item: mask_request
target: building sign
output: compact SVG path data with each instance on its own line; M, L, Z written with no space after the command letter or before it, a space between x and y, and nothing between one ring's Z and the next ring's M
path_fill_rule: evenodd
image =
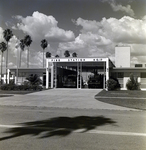
M104 60L104 62L108 59L106 58L48 58L48 60L47 58L48 62L103 62Z

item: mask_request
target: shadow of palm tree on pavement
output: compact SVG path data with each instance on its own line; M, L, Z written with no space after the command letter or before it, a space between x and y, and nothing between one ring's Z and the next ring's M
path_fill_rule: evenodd
M79 129L83 129L82 133L83 132L86 132L90 130L94 129L99 126L102 126L108 124L115 124L116 122L109 118L105 118L104 116L79 116L75 117L58 117L52 118L45 120L31 122L21 123L22 126L14 128L11 128L4 132L12 135L0 138L0 141L17 137L27 135L40 136L40 138L45 138L53 136L66 136Z

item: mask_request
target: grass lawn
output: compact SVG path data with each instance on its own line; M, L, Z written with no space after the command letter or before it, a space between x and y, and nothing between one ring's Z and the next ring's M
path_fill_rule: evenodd
M22 94L27 94L35 92L38 92L36 91L17 91L9 90L11 91L4 90L0 90L0 97L2 93L3 94L19 94L24 95Z
M19 90L21 91L9 90L0 90L0 97L4 97L4 95L11 95L12 96L16 94L22 95L36 92L39 92L39 90L34 91L36 90L27 90L23 91ZM42 91L45 90L44 88ZM49 90L48 88L47 90Z
M95 96L96 99L103 102L116 105L132 108L143 110L146 110L146 91L131 91L127 90L111 91L107 91L103 90Z
M4 95L0 95L0 99L2 97L7 97L14 96L9 94L9 95L2 94Z

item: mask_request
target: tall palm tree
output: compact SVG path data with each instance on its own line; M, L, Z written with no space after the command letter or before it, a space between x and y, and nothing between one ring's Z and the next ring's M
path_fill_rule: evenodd
M6 85L7 83L7 75L8 71L7 73L8 69L7 71L8 61L8 43L11 38L12 38L13 34L11 30L10 29L6 29L5 31L4 29L3 36L6 41L7 45L6 61Z
M51 57L51 53L50 52L46 52L46 58L50 58Z
M75 51L72 55L73 57L77 57L77 53Z
M45 49L48 45L47 41L44 39L41 41L41 46L43 49L43 69L44 67L44 51Z
M27 78L26 76L26 80L28 80L31 86L32 85L37 85L42 84L42 80L40 78L37 74L30 74Z
M6 51L7 47L7 44L5 42L1 42L0 44L1 56L1 86L2 84L2 74L3 60L3 52Z
M30 45L32 42L32 40L30 36L28 35L26 35L24 39L24 42L27 47L28 47L27 52L27 68L29 68L29 49Z
M65 58L66 57L70 57L70 54L68 50L67 49L64 53Z
M21 59L22 51L24 51L25 46L24 39L21 39L20 42L20 49L21 47L20 54L20 58L19 67L21 67Z
M55 57L59 57L58 53L56 56L55 54Z

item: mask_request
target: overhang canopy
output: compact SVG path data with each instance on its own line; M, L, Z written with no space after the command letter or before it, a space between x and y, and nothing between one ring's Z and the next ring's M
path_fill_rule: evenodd
M146 68L128 68L130 67L126 68L120 67L122 68L114 68L110 71L115 72L146 72Z
M15 72L15 74L18 70L19 73L42 73L46 72L46 68L9 68L10 72Z

